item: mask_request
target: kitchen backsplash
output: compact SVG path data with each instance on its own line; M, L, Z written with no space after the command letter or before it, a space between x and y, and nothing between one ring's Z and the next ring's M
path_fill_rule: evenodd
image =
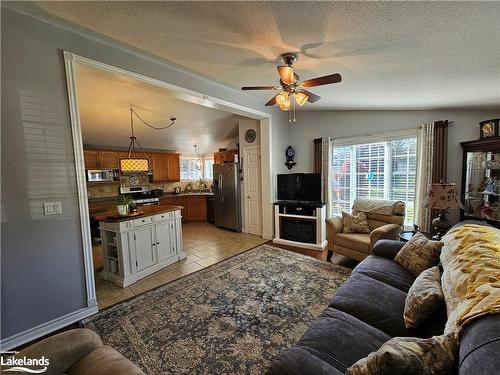
M96 198L117 197L119 194L119 189L120 185L116 184L94 183L87 183L87 187L88 199ZM180 187L182 191L186 190L188 183L192 185L194 189L198 189L198 181L186 181L167 183L150 183L148 176L142 175L138 175L139 183L136 185L141 186L149 186L151 189L160 188L166 192L173 192L174 188L178 186ZM121 176L120 184L127 186L131 186L129 182L129 176Z

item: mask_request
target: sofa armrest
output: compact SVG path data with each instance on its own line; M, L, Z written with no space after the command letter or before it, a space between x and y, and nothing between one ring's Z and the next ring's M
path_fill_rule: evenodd
M39 358L43 356L49 359L49 364L47 374L64 374L76 362L98 348L103 346L101 339L95 332L89 329L74 329L57 334L49 337L25 348L15 355L15 358L21 358L25 356L28 358Z
M383 239L378 241L373 248L372 251L374 255L383 257L391 259L394 259L397 254L404 245L405 243L401 241Z
M85 357L84 357L69 369L69 375L145 375L144 372L133 363L111 347L107 346L102 346Z
M377 241L384 239L391 240L396 240L401 230L401 226L397 224L387 224L377 228L370 233L370 247L373 248Z
M331 249L332 247L334 238L336 234L341 233L342 233L343 229L343 223L341 218L337 216L334 216L327 219L326 220L327 234L328 248Z

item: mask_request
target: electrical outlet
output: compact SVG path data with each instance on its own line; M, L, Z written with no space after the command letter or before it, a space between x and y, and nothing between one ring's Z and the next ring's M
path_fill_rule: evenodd
M45 202L43 203L44 211L44 215L54 215L61 214L62 212L62 206L61 202Z

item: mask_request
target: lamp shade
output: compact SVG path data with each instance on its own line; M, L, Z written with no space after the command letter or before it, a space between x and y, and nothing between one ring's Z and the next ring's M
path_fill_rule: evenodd
M462 209L464 208L458 197L458 194L454 183L436 183L429 186L426 196L423 203L423 207L434 209L439 209L443 210L450 209Z
M122 158L124 159L120 159L120 170L123 172L149 172L149 160L145 158Z
M303 92L299 92L295 94L295 99L297 104L301 106L302 106L306 103L308 99L308 95Z

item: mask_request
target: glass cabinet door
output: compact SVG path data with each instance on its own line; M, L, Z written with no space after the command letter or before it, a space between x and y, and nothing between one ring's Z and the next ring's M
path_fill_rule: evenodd
M500 192L500 153L488 152L467 152L466 161L464 216L469 218L486 219L500 222L500 206L499 202Z

